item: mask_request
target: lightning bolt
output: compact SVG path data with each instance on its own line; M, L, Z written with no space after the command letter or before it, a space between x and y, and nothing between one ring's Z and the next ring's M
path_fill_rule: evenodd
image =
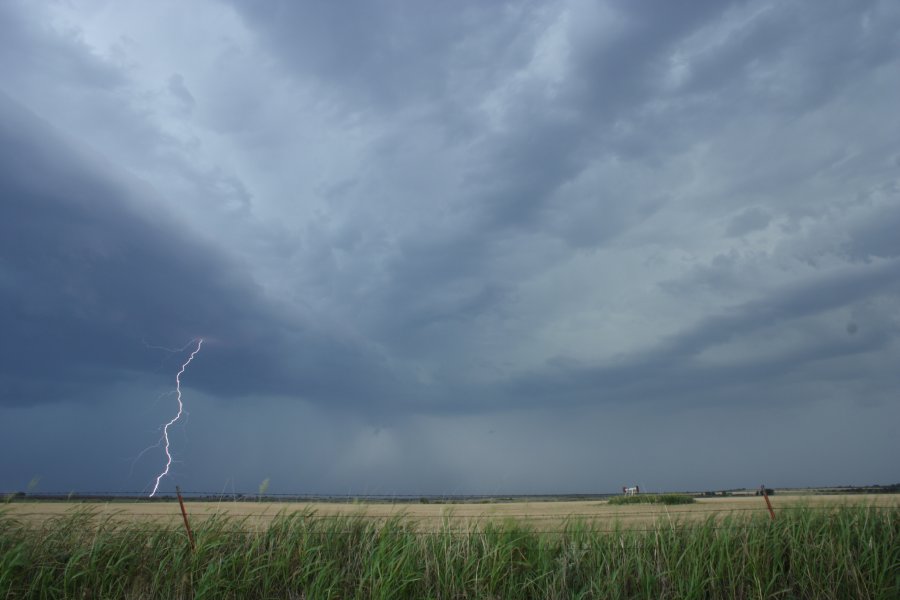
M148 497L153 497L158 490L161 479L168 474L173 459L170 450L170 443L168 434L168 430L171 425L178 421L183 412L183 406L181 388L181 377L189 365L201 348L203 339L198 337L196 349L192 351L188 359L184 362L176 376L176 394L178 405L178 410L175 417L165 424L163 431L164 447L167 458L167 462L163 471L157 476L153 490Z

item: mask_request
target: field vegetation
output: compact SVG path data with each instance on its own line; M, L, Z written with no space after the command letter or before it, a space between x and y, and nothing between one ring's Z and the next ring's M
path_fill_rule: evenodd
M775 521L755 515L684 521L661 520L643 527L623 527L607 522L569 520L553 530L537 530L518 520L488 521L462 526L448 518L439 526L425 527L399 515L384 520L348 515L318 515L309 511L282 514L262 528L239 518L218 515L199 522L195 530L196 548L192 551L184 530L173 524L124 521L82 510L51 518L38 524L19 520L9 510L0 514L0 598L633 598L869 598L892 599L900 597L900 511L895 507L843 506L820 511L810 507L782 512Z
M639 504L653 504L676 505L691 504L695 503L695 499L691 496L684 494L678 494L671 493L667 494L639 494L628 496L617 496L609 499L608 503L612 505Z

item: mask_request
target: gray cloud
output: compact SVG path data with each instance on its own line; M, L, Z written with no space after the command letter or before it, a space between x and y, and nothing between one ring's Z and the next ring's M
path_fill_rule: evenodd
M561 2L521 4L271 3L201 0L185 22L179 5L119 3L95 7L9 3L0 8L3 91L0 101L0 359L0 409L36 427L79 406L88 419L139 427L116 397L153 398L170 383L172 356L141 344L178 345L200 334L210 341L191 373L197 434L180 476L212 485L231 476L252 489L262 464L292 492L299 487L430 491L504 489L617 488L628 472L642 472L662 486L679 486L658 454L663 447L697 448L668 429L672 421L709 445L723 443L711 429L729 431L735 475L711 458L690 486L759 478L766 465L742 455L757 439L732 422L752 423L780 441L786 428L765 425L774 414L821 455L820 432L847 431L841 443L857 449L865 431L892 416L898 352L898 129L895 118L900 13L892 1L848 2ZM645 454L611 460L598 482L583 454L615 455L629 429L645 432ZM883 432L872 452L855 451L873 478L900 476L884 459L897 444ZM815 470L799 444L782 448L785 478ZM38 466L63 481L50 452L35 451L36 460L16 471L19 479ZM103 463L92 482L121 482L117 464ZM210 451L224 430L235 442L221 462ZM328 470L313 460L277 456L333 455ZM126 456L130 439L103 438ZM93 446L79 452L102 462L103 453ZM853 464L846 460L840 475L852 480Z
M757 208L748 208L733 218L729 224L727 230L728 235L733 236L739 236L765 228L771 220L770 216L765 210Z
M556 358L541 372L528 375L512 383L516 396L538 396L538 403L566 398L579 402L659 401L673 398L683 403L685 394L706 394L717 388L735 388L760 380L770 381L783 375L800 373L802 378L807 377L806 366L836 359L850 359L862 353L896 352L896 343L900 330L896 315L881 310L870 315L870 323L865 336L855 339L834 335L833 331L842 329L843 323L827 313L841 307L864 306L867 301L880 297L895 302L899 292L900 263L894 261L845 271L782 290L768 297L736 307L728 313L707 318L669 338L646 352L624 357L607 366L589 366ZM777 339L786 337L786 331L807 324L802 320L825 315L814 336L809 336L785 351L777 349ZM728 353L729 345L741 346L749 338L751 342L750 352ZM860 364L854 376L863 381L868 375ZM899 383L900 378L891 375L890 382Z
M186 110L191 110L196 103L196 100L190 92L185 84L184 79L181 75L176 73L171 76L168 81L168 88L172 95L182 103Z
M264 40L296 76L303 79L311 77L333 92L338 100L354 104L374 103L378 107L397 107L433 100L452 107L469 97L466 92L477 86L490 85L491 78L504 69L514 68L527 60L539 10L537 2L517 7L471 2L451 6L433 2L412 6L394 2L375 4L359 1L336 6L326 2L303 4L280 2L263 6L250 2L236 1L231 4L252 24L265 32ZM487 53L492 57L490 61L483 60Z
M100 378L119 378L152 366L141 340L170 344L200 336L209 337L208 352L217 356L214 367L197 367L197 385L224 395L289 392L302 396L359 398L363 389L378 389L377 357L352 340L338 338L316 326L311 317L289 313L267 300L244 268L226 259L191 231L161 211L141 205L143 190L126 176L117 175L108 164L77 149L9 100L2 98L3 217L4 329L10 342L3 347L3 402L15 404L54 400L70 395L74 386ZM346 371L354 371L354 379L345 378Z

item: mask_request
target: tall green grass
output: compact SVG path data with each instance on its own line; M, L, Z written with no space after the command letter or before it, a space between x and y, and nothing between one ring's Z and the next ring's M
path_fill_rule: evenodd
M112 519L101 520L89 513L74 513L35 529L0 513L0 598L307 598L536 598L737 598L871 598L889 600L900 598L900 521L897 508L845 507L830 511L796 510L782 512L776 521L740 518L677 523L666 520L637 530L571 520L553 532L541 532L515 522L477 524L460 531L452 518L436 529L400 517L381 522L360 517L320 518L311 513L284 514L262 531L253 531L249 522L218 517L196 524L197 549L192 553L183 530Z

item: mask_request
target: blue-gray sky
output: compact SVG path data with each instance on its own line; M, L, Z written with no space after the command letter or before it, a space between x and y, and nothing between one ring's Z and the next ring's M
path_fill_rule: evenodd
M900 4L886 1L669 2L665 0L522 2L265 2L202 0L190 3L87 0L39 3L13 0L0 4L0 456L0 490L22 489L38 476L37 491L146 491L163 463L159 428L175 412L174 377L186 353L166 352L202 335L206 343L183 377L187 418L171 429L175 468L161 489L252 491L267 477L272 492L431 493L607 492L638 483L646 490L900 482L900 117Z

